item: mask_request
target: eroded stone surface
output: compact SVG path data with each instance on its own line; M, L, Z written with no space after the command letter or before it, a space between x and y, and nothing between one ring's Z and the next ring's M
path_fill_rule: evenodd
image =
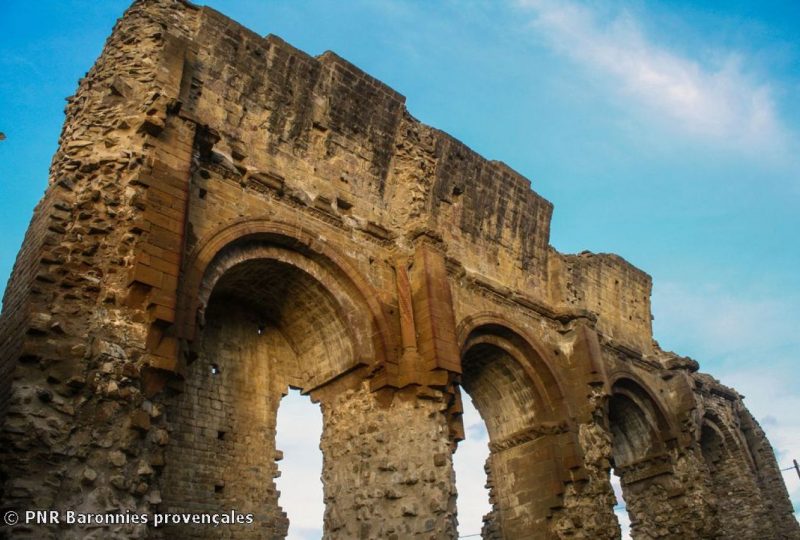
M131 525L82 530L25 525L3 531L18 538L283 538L289 525L274 483L283 453L275 447L276 413L288 388L299 388L321 406L326 538L455 538L456 517L452 455L463 437L461 391L469 392L489 430L491 454L486 464L492 509L484 522L483 538L618 538L609 471L620 474L635 538L800 538L771 446L737 393L698 371L697 362L659 349L650 329L650 277L614 254L563 255L548 245L552 206L505 164L486 160L448 135L418 122L405 111L404 97L331 52L313 58L273 36L260 37L212 10L177 0L137 0L117 24L99 59L70 100L47 191L34 214L4 298L0 330L0 441L3 509L52 509L103 512L253 512L256 523L225 528Z

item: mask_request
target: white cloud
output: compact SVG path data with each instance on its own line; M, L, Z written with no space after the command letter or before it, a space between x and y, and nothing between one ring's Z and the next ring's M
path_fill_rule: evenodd
M532 28L543 37L551 48L592 72L603 76L608 87L647 108L653 117L660 117L678 130L739 148L750 148L762 152L766 149L782 151L787 135L778 118L770 84L747 74L742 57L734 52L714 53L721 60L711 69L696 60L679 54L655 43L643 32L641 26L631 14L622 11L610 20L602 19L597 11L576 2L548 0L518 0L519 4L533 13Z
M618 520L621 527L621 540L631 540L632 538L630 531L630 519L626 510L618 509L615 512Z

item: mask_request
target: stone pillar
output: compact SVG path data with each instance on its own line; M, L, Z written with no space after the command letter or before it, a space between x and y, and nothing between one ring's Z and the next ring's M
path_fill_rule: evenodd
M446 414L446 402L435 399L418 399L413 390L373 393L364 384L354 389L327 394L321 398L324 422L321 446L323 453L323 479L326 508L324 522L324 539L355 539L396 540L408 538L456 538L455 501L455 483Z
M610 459L612 455L611 435L605 427L603 417L605 395L598 387L590 393L587 404L593 412L589 421L579 424L576 434L570 433L576 440L577 444L562 449L565 478L565 485L562 505L554 513L551 523L551 529L557 538L617 539L620 534L620 528L613 510L615 499L610 480Z
M596 332L583 319L572 322L572 331L564 336L571 340L569 366L572 373L567 383L578 420L578 424L567 440L568 446L561 450L565 484L562 506L552 513L551 528L557 538L617 539L620 535L620 528L613 510L616 501L610 481L610 462L612 455L612 441L605 419L605 412L607 397L602 357Z
M444 257L428 239L421 239L417 244L414 256L414 263L409 276L411 289L418 350L421 358L422 368L419 374L419 383L445 387L450 381L449 374L457 374L461 372L461 364L456 336L452 297Z
M563 500L563 507L554 515L551 528L558 538L615 539L620 537L620 527L613 510L615 498L610 481L610 471L611 441L610 434L598 423L593 422L579 425L578 440L583 453L582 471L576 473L577 478L566 485Z
M634 539L667 538L695 538L702 539L717 538L720 532L718 520L713 505L713 495L706 481L702 459L693 449L677 449L668 453L651 456L638 462L618 468L631 522L631 534Z

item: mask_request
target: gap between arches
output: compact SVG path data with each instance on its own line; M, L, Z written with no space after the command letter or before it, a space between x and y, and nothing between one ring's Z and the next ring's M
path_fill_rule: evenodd
M322 478L322 453L320 449L320 439L322 432L322 416L319 405L313 404L309 397L302 395L299 390L290 389L287 395L282 398L278 410L276 429L276 448L283 452L283 458L278 464L280 475L276 480L276 486L280 492L279 503L289 520L289 529L287 540L317 540L322 537L324 508Z
M486 486L487 478L484 466L489 456L489 438L486 425L466 392L462 392L463 408L462 420L464 425L465 439L459 442L457 449L453 457L453 465L456 477L458 524L459 538L474 535L480 536L483 524L483 517L491 512L492 508L489 502L489 492Z

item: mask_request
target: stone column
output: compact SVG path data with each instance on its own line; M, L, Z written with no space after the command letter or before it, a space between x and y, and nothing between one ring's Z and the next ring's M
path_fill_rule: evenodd
M437 399L419 399L413 390L371 392L364 383L357 388L330 394L332 398L321 397L324 423L321 445L323 453L323 479L326 508L324 522L324 539L366 539L396 540L408 538L456 538L455 499L455 483L445 410L447 402Z
M655 455L619 469L632 528L631 533L634 539L667 538L691 538L706 539L719 537L720 532L719 523L712 504L713 496L705 479L703 459L692 449L676 449L665 454Z
M595 412L590 421L578 425L577 439L579 450L582 456L571 473L572 477L565 487L563 498L563 506L554 515L551 527L558 538L614 539L621 537L620 527L613 510L616 501L610 481L610 459L612 455L611 435L605 427L602 419L604 396L601 391L595 390L590 396L589 403L595 407Z

